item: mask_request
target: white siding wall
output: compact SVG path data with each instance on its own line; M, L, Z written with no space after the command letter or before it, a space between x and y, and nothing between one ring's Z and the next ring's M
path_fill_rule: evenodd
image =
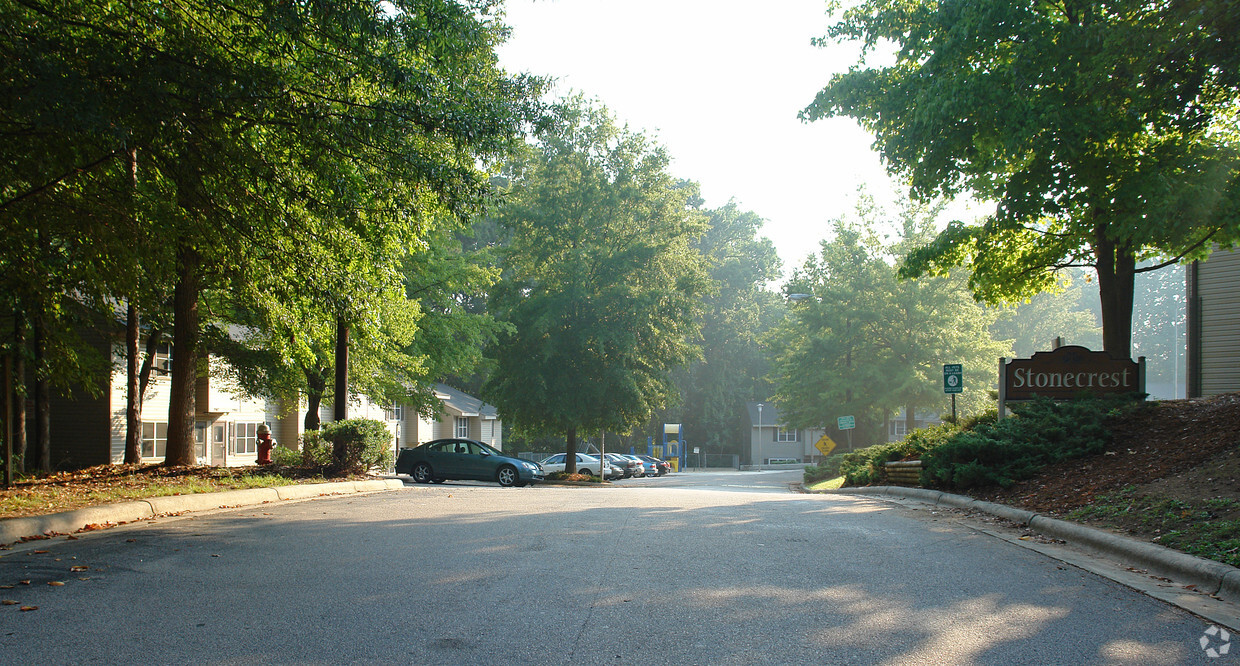
M499 450L503 450L502 429L498 420L494 419L483 419L480 425L480 441L488 444Z
M110 456L113 463L118 464L123 462L126 432L126 413L127 399L126 392L127 372L125 363L121 361L113 364L113 372L110 389L108 395L110 414ZM168 418L170 387L170 376L151 370L148 389L142 405L141 417L143 422L168 423ZM124 349L119 343L113 346L115 358L124 359Z

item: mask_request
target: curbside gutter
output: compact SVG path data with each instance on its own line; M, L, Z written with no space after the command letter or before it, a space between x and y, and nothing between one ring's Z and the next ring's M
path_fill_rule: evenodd
M91 507L49 515L0 519L0 545L7 545L31 538L75 533L91 526L108 527L171 514L255 505L286 500L308 499L323 496L394 490L404 488L404 483L398 479L373 480L320 483L155 497L134 501Z
M1168 577L1194 585L1198 591L1230 601L1240 602L1240 569L1215 561L1197 557L1165 547L1078 524L1044 516L1029 511L929 489L891 486L845 488L825 492L839 494L879 495L909 499L924 503L982 511L1028 527L1049 536L1118 558L1128 565L1141 567L1155 574Z

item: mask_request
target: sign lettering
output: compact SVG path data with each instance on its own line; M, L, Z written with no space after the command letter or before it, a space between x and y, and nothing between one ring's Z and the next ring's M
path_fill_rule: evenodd
M1115 359L1105 352L1094 351L1078 346L1065 346L1050 352L1038 352L1028 359L1015 359L1006 365L1003 378L1007 400L1026 400L1038 396L1053 398L1071 398L1083 393L1099 395L1141 392L1139 365L1130 359Z

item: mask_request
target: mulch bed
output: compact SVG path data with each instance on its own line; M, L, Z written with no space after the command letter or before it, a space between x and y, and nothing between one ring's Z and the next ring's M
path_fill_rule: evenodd
M1098 495L1117 491L1128 486L1144 486L1158 480L1172 481L1174 476L1193 473L1204 466L1208 472L1221 456L1231 456L1240 444L1240 392L1206 398L1152 403L1112 425L1114 439L1103 454L1059 463L1046 468L1035 478L1017 482L1008 488L976 489L968 493L973 497L1018 507L1049 515L1062 515L1088 504ZM1221 484L1212 477L1210 487L1201 486L1202 497L1240 495L1240 486L1235 486L1231 479L1221 479Z

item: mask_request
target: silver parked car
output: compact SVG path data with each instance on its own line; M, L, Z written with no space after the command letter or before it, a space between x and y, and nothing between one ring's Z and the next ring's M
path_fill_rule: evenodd
M623 474L621 471L614 469L610 463L602 460L601 467L598 457L582 453L576 453L576 469L578 473L587 473L593 476L600 476L600 470L610 478L618 477ZM560 453L548 457L539 463L544 474L548 474L565 471L566 463L566 454Z
M623 478L638 477L644 476L645 470L644 466L641 461L625 454L613 453L606 453L605 456L612 465L622 470L623 474Z

